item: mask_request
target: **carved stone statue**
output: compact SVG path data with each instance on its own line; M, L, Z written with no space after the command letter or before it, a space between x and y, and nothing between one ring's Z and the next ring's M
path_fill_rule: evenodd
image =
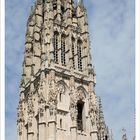
M57 98L58 90L58 86L59 85L55 84L54 80L51 80L49 84L49 88L50 88L49 92L48 103L49 105L50 115L54 115L55 116L56 115L57 107Z
M23 130L23 122L19 122L21 123L18 123L18 131L19 135L21 135Z
M75 121L77 118L77 104L76 106L77 101L76 96L75 96L72 94L70 94L70 114L72 121Z
M58 87L58 93L59 93L63 94L65 91L65 86L63 84L59 84Z
M84 98L84 93L82 89L79 89L77 92L77 96L78 100L83 100Z
M57 103L57 94L54 90L50 90L49 95L49 102L48 100L49 104L51 102L55 104Z
M96 100L92 94L91 93L89 104L89 114L91 121L91 122L93 126L97 125L97 123L98 117L97 119L98 115L98 106L97 108Z
M52 102L50 102L49 110L50 112L51 117L52 116L56 116L57 110L56 104L55 104Z
M77 112L78 114L77 109L77 103L80 99L81 101L84 100L84 92L81 88L79 89L75 92L71 92L70 95L70 114L72 121L75 121L77 118Z
M44 115L46 102L42 94L40 94L38 95L39 101L38 100L39 107L38 111L41 117Z
M23 108L21 103L20 102L18 109L18 122L22 122L24 119Z

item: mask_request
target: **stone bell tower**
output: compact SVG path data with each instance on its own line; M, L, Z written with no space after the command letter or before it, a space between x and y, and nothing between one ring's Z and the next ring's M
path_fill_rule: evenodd
M95 78L95 74L91 59L88 26L87 13L82 0L75 2L72 0L37 0L34 7L32 7L30 15L27 24L26 40L23 67L23 72L20 87L20 99L18 109L17 127L18 129L18 140L90 140L107 140L109 135L105 133L106 129L102 129L102 123L105 128L105 124L102 120L100 106L98 99L95 93L95 86L96 82ZM99 133L106 134L101 136L102 135Z

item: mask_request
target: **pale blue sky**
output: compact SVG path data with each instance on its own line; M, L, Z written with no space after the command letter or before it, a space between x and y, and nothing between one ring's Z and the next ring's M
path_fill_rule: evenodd
M109 128L113 130L114 140L121 140L121 130L123 127L127 130L128 140L131 140L134 135L134 109L135 101L134 103L135 85L134 62L135 56L134 51L135 53L134 18L134 0L84 0L84 2L88 12L89 29L90 35L91 47L93 64L94 64L97 76L96 94L101 96L106 123L108 124ZM6 140L16 140L16 110L19 98L19 85L21 77L22 71L23 54L24 50L25 39L25 35L27 19L30 13L30 9L34 2L34 0L21 0L23 1L15 0L6 0L6 63L5 67L6 73Z

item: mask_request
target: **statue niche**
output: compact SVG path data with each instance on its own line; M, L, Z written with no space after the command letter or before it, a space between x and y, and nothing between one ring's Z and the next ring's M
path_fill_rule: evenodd
M70 114L72 121L75 121L77 125L77 129L83 131L83 127L84 111L84 107L86 95L85 94L85 89L83 87L79 87L75 93L71 94L70 95Z

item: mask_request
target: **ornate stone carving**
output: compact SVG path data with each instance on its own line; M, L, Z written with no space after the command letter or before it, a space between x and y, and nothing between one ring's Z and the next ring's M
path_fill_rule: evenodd
M40 117L43 117L44 115L46 102L44 96L43 95L43 91L45 82L45 78L43 77L45 77L44 73L45 72L41 73L41 79L39 84L39 88L38 101L39 109L38 107L38 112L40 115Z
M98 117L97 119L98 115L98 109L96 101L96 99L93 95L93 94L90 95L89 106L89 114L91 121L91 122L93 126L97 125L97 123Z
M57 107L55 103L54 102L50 102L49 105L49 109L51 117L52 116L56 116L57 111Z
M59 94L60 92L61 94L65 93L65 86L62 84L58 84L58 89L57 89Z
M24 120L23 107L21 101L19 104L18 111L17 115L18 113L17 117L18 117L17 121L19 122L23 122Z
M49 83L49 89L50 87L49 94L48 101L50 113L50 115L56 115L57 103L57 97L58 89L57 91L58 88L57 83L56 85L54 80L51 80Z
M25 52L26 50L26 54L27 56L31 54L32 53L32 49L31 46L28 45L28 48L27 46Z
M50 11L48 12L53 11L53 6L51 1L50 0L49 10Z
M80 88L77 92L77 99L79 100L83 100L84 98L84 91L81 89Z
M17 117L17 124L18 130L19 136L20 134L21 136L23 127L24 119L23 106L21 100L19 103L18 110L18 114L17 112L18 116L17 114L18 119Z
M49 102L56 104L57 102L57 92L55 90L51 89L49 92L49 101L47 102L51 103Z
M30 128L32 125L32 119L34 115L34 108L33 104L32 97L30 94L28 97L28 104L27 102L28 108L28 112L27 110L28 116L28 124Z
M97 123L97 107L94 103L93 105L90 105L89 112L89 117L90 115L92 125L96 125Z
M44 116L45 108L46 103L45 99L42 94L42 93L38 95L39 100L38 101L39 107L38 111L40 115L40 117Z
M18 131L19 135L21 135L23 130L23 122L19 122L17 128L18 126Z
M70 114L72 121L76 121L77 117L77 112L78 114L77 110L77 106L76 103L77 103L77 99L75 98L76 97L72 95L74 94L70 94Z
M85 96L84 98L84 93L83 89L79 88L81 89L78 89L75 93L73 88L72 87L72 91L74 91L70 93L70 114L72 121L76 121L77 117L77 112L78 114L77 109L77 102L80 100L84 100Z
M40 40L40 36L39 32L35 32L34 35L35 40L38 41Z

